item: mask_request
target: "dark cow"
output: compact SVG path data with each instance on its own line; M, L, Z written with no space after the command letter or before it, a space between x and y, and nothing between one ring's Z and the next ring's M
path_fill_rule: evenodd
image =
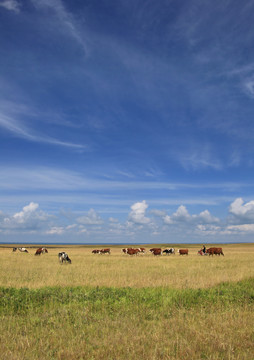
M67 262L71 264L72 262L67 253L63 252L60 252L58 255L60 263Z
M215 247L211 248L210 248L206 250L206 253L213 256L214 255L220 255L218 256L223 255L224 257L224 254L222 250L222 248L218 248Z
M155 256L162 255L162 249L160 248L156 248L158 249L154 249L153 254Z
M127 254L130 255L137 255L139 253L139 249L128 248L127 250Z
M171 249L167 249L163 250L163 254L164 253L167 255L171 254L175 254L175 249L173 248L169 248Z
M96 249L91 252L94 254L100 254L101 250Z
M188 249L179 249L178 251L179 255L188 255Z
M45 248L40 248L36 250L35 255L42 255L40 254L48 253L48 250Z
M17 247L14 247L13 250L13 252L16 252L17 251Z
M111 253L110 248L105 248L107 249L102 249L100 250L100 254L110 254Z
M155 250L161 250L161 248L151 248L149 251L153 253Z

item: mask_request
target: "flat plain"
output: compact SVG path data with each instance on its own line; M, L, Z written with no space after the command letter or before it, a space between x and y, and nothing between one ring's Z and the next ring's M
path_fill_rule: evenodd
M254 359L254 266L254 244L215 245L223 247L224 256L197 256L200 245L175 245L176 250L180 248L189 248L189 256L170 255L154 256L147 251L154 245L146 245L146 254L135 256L124 255L121 250L124 246L111 246L111 255L92 254L92 249L101 248L97 246L47 246L49 253L38 256L33 256L38 246L27 245L28 253L12 252L12 246L0 246L0 293L1 297L0 352L3 359L187 359ZM67 251L73 264L60 264L57 256L60 251ZM172 247L172 243L161 247Z

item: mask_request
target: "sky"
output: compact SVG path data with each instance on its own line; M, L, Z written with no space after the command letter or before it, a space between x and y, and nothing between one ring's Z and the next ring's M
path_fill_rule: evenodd
M254 46L254 33L253 29L254 1L218 0L134 0L75 0L0 0L0 242L77 243L205 243L250 242L254 237Z

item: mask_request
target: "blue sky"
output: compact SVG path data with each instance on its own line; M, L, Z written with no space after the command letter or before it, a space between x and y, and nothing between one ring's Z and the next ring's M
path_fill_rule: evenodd
M253 182L254 128L254 37L253 26L254 2L189 0L129 1L0 0L0 241L75 242L170 242L219 242L252 241L254 233L254 186Z

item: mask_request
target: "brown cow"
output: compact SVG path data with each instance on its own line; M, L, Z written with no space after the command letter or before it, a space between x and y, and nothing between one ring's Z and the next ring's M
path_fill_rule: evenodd
M42 255L40 254L48 253L48 250L45 248L40 248L36 250L35 255Z
M179 255L188 255L188 249L179 249L178 251Z
M213 256L214 255L220 255L218 256L223 255L224 257L224 254L222 250L222 248L218 248L215 247L211 248L210 248L206 250L206 253Z
M149 251L153 253L155 250L161 250L161 248L151 248Z
M96 249L91 252L94 254L100 254L100 250Z
M140 253L145 253L145 248L143 247L141 247L138 249Z
M105 248L107 249L102 249L100 250L100 254L110 254L111 253L110 248Z
M139 253L139 249L128 248L127 250L127 254L130 255L137 255Z
M162 249L160 248L156 248L158 249L154 249L153 254L153 255L158 256L158 255L162 255Z

